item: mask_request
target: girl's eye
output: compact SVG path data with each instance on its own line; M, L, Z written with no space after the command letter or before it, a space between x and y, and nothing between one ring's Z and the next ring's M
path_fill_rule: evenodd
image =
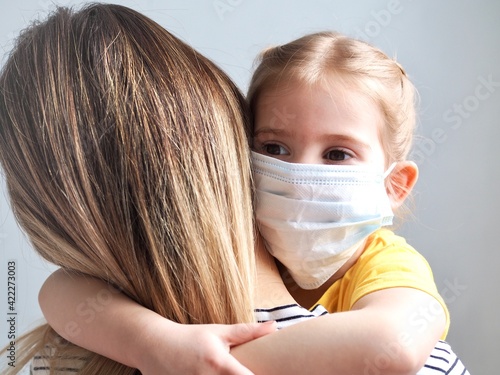
M332 150L328 152L327 153L325 157L326 157L326 159L333 161L344 161L352 157L346 152L340 149L335 149L337 150Z
M263 144L262 147L263 151L268 154L271 155L279 156L280 155L287 155L288 153L288 151L282 146L278 144Z

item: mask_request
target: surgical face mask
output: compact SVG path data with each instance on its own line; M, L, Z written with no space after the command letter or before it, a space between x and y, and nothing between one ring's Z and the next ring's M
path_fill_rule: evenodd
M256 217L260 231L266 243L268 251L286 267L297 284L304 289L315 289L328 280L354 254L360 243L381 226L392 224L393 214L384 181L394 165L387 171L374 171L366 166L348 165L318 165L290 163L252 152L253 170L256 188Z

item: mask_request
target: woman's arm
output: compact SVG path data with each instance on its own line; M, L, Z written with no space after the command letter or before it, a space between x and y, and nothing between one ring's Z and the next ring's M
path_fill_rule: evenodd
M138 368L144 374L171 374L188 373L248 375L252 373L229 354L230 346L237 345L275 331L275 326L271 324L201 325L181 325L168 320L136 303L112 287L97 279L75 275L59 269L49 277L42 287L39 297L41 308L49 324L64 338L78 345L134 368Z

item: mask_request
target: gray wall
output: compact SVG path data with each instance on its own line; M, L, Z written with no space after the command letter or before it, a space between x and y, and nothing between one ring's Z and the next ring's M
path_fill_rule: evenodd
M472 1L390 0L371 1L323 0L299 1L230 0L152 1L118 1L150 16L219 64L245 90L251 74L254 56L267 45L288 41L305 33L326 29L335 29L371 42L398 58L415 82L421 97L418 141L414 157L420 168L421 176L416 188L414 217L409 217L401 230L409 241L426 256L434 270L436 281L450 308L452 323L448 340L473 374L498 374L494 364L498 346L496 339L500 331L498 316L500 298L496 288L500 283L500 253L497 241L500 204L497 194L500 190L500 174L495 162L500 156L500 22L500 2L493 0ZM17 334L31 326L42 316L36 302L40 284L53 268L39 259L33 252L16 225L7 204L4 186L0 198L0 345L7 343L7 267L9 259L17 261ZM53 6L50 0L26 0L14 2L2 0L0 19L0 53L10 50L12 38L37 14L43 15ZM76 4L80 2L56 1L60 5Z

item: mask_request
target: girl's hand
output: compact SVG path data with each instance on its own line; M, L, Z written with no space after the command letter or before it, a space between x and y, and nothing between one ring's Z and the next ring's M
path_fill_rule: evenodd
M182 325L166 319L160 315L138 304L100 280L60 270L53 273L44 284L40 293L40 304L48 322L61 336L75 344L114 360L130 367L139 369L144 375L193 374L222 374L247 375L252 373L237 361L230 353L231 348L276 331L275 323L220 325ZM99 295L107 295L105 303L99 303Z
M208 325L186 325L176 324L174 328L171 322L164 320L168 322L163 328L158 326L156 318L155 322L148 327L150 333L147 339L149 348L139 361L139 369L143 375L194 374L210 375L211 374L248 375L253 374L230 354L230 348L247 342L276 331L276 326L275 322L225 325L212 324ZM145 342L144 338L140 341Z

